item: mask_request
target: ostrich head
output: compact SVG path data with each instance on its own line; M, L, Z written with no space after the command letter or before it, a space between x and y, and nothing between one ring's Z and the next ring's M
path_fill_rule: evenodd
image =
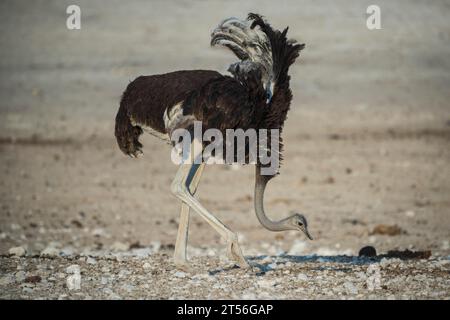
M262 72L262 65L258 63L253 62L246 60L234 63L229 66L228 71L239 81L244 82L251 78L252 78L258 81L263 77Z
M306 235L308 239L313 240L313 239L308 230L308 225L307 220L304 215L297 213L296 213L286 219L286 227L288 227L292 230L296 230L301 231Z
M245 84L257 96L260 92L269 100L271 96L271 93L267 85L267 78L268 77L264 78L263 66L259 63L246 60L234 63L229 66L228 71L232 74L234 78L242 84Z

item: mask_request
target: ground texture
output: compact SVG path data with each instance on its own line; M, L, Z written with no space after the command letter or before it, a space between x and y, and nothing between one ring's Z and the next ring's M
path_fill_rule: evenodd
M450 8L447 2L378 1L382 11L382 30L369 31L365 25L367 1L287 1L283 6L270 1L247 2L123 1L101 2L79 1L82 11L82 29L74 32L65 28L65 1L2 1L0 5L0 254L0 298L46 299L125 298L169 299L174 298L287 298L292 299L327 298L450 298L450 90ZM296 232L272 233L260 227L253 210L254 167L207 166L197 194L201 202L239 235L243 251L254 267L250 270L237 269L225 259L224 244L213 229L193 213L189 241L190 270L176 270L171 260L177 229L180 204L170 193L170 183L177 169L170 161L170 148L151 136L143 137L144 157L137 159L126 158L118 149L113 135L114 119L120 96L127 84L138 75L160 73L180 69L214 69L223 72L234 59L228 52L209 48L209 32L224 16L245 16L249 10L265 14L276 28L290 25L291 36L308 45L292 69L293 104L284 130L285 152L281 174L270 182L266 194L266 209L271 217L278 220L293 211L307 215L313 242ZM363 246L375 247L378 257L369 258L357 257ZM392 250L419 252L417 256L388 254Z

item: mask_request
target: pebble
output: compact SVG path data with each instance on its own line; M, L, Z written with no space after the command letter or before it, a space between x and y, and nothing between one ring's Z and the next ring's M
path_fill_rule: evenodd
M91 265L95 265L97 262L94 258L90 257L89 256L86 260L86 263Z
M271 269L276 269L277 268L277 264L276 263L272 263L267 266Z
M23 271L19 271L15 273L15 278L16 282L20 283L24 281L25 281L26 277L26 273Z
M153 250L152 248L140 248L136 249L133 249L132 252L133 255L139 258L146 258L150 255L152 254ZM126 248L125 250L127 250Z
M122 297L118 295L110 288L107 288L103 289L103 291L107 296L108 294L108 299L117 300L121 300L122 298Z
M354 295L358 294L358 290L352 282L345 282L344 284L345 290L346 288L347 293Z
M155 253L159 252L159 251L161 247L161 243L158 241L154 241L151 243L152 251Z
M74 255L75 252L74 252L73 248L69 247L65 247L60 250L60 254L64 256L69 256Z
M43 257L55 257L59 256L60 252L60 250L54 247L47 247L41 252L40 256Z
M260 262L262 264L267 264L265 263L269 264L272 263L272 258L269 256L267 256L263 258Z
M66 273L71 274L80 274L80 266L75 264L73 264L66 268Z
M15 277L11 274L9 274L0 278L0 286L6 286L14 283L15 281Z
M308 276L304 274L298 274L297 277L298 280L303 281L308 281Z
M382 267L386 267L390 265L400 264L403 262L400 259L396 258L391 259L383 258L380 262L380 266Z
M264 279L257 281L258 286L266 288L270 288L274 286L275 284L275 280L271 280Z
M128 284L124 284L122 287L122 289L128 292L129 293L130 293L135 290L135 286Z
M411 218L415 216L415 212L411 210L405 212L405 216Z
M97 229L92 230L92 235L96 237L99 237L106 236L106 233L104 229L100 228L95 228Z
M143 268L146 269L150 269L151 268L151 264L147 262L143 264Z
M114 242L111 246L111 250L116 251L127 251L129 248L130 247L126 244L121 242Z
M79 273L75 273L67 277L66 282L67 288L72 291L73 290L80 290L81 288L81 277Z
M26 250L21 246L17 246L19 247L13 247L8 250L9 254L14 256L21 257L25 256L26 252Z
M33 293L33 289L28 287L23 287L22 290L24 293L32 294Z
M119 271L118 276L120 278L122 278L131 274L131 271L123 269Z
M358 257L375 257L377 255L376 250L373 246L366 246L362 248L361 248L358 255L360 256Z
M110 272L110 268L106 266L105 266L101 268L101 272L105 273L109 273Z
M184 278L186 277L186 273L181 271L176 271L178 272L175 272L174 276L180 278Z

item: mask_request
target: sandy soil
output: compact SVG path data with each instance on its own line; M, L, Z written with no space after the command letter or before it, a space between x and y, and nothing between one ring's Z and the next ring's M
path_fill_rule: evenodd
M0 5L0 192L0 298L265 298L263 290L245 291L245 283L257 275L273 298L450 298L449 262L450 246L450 30L448 2L378 1L382 11L382 30L369 31L365 25L367 1L319 1L288 1L278 6L272 1L255 2L151 1L81 1L82 29L74 32L65 28L65 1L2 1ZM272 233L260 227L252 208L254 168L247 165L236 170L223 166L207 166L197 194L201 202L241 236L242 251L261 265L283 264L283 271L257 268L248 272L225 267L223 240L194 213L190 231L190 255L198 271L176 276L170 258L175 240L180 205L170 193L169 186L177 168L170 162L170 148L151 136L144 137L144 158L128 159L117 148L112 131L120 96L128 82L137 76L181 69L214 69L224 72L234 58L226 51L209 48L209 33L223 17L244 15L251 10L265 14L276 27L290 26L291 36L308 44L300 59L292 69L294 102L285 127L286 157L279 176L271 182L266 193L266 207L272 218L284 218L291 210L306 214L315 241L307 241L297 232ZM357 259L359 249L367 245L374 246L380 255L391 250L431 250L430 260L396 261ZM382 265L382 279L398 279L397 283L384 282L379 290L369 291L362 282L353 288L347 282L355 283L371 264ZM78 262L83 280L81 290L68 290L66 266ZM26 249L26 258L9 258L9 249L18 245ZM348 278L337 286L346 295L330 289L341 271ZM379 234L380 225L397 226L392 235ZM189 288L193 276L200 289L183 292L178 288ZM137 278L119 277L120 270L130 270ZM61 277L50 281L50 270L57 270ZM102 271L104 261L111 261L111 271ZM25 279L36 274L43 280L32 282ZM210 290L209 279L220 287ZM102 282L104 274L117 275ZM136 287L129 290L116 289L128 285ZM39 257L46 248L49 257ZM289 286L301 288L296 294ZM420 281L428 284L423 292ZM132 252L144 249L145 255ZM232 289L222 291L220 284ZM97 262L87 263L88 256Z

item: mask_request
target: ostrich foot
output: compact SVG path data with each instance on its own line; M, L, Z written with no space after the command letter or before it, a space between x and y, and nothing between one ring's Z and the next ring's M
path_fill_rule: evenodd
M249 268L250 266L243 256L241 249L237 241L238 240L230 240L227 245L227 255L230 260L234 261L242 268Z

